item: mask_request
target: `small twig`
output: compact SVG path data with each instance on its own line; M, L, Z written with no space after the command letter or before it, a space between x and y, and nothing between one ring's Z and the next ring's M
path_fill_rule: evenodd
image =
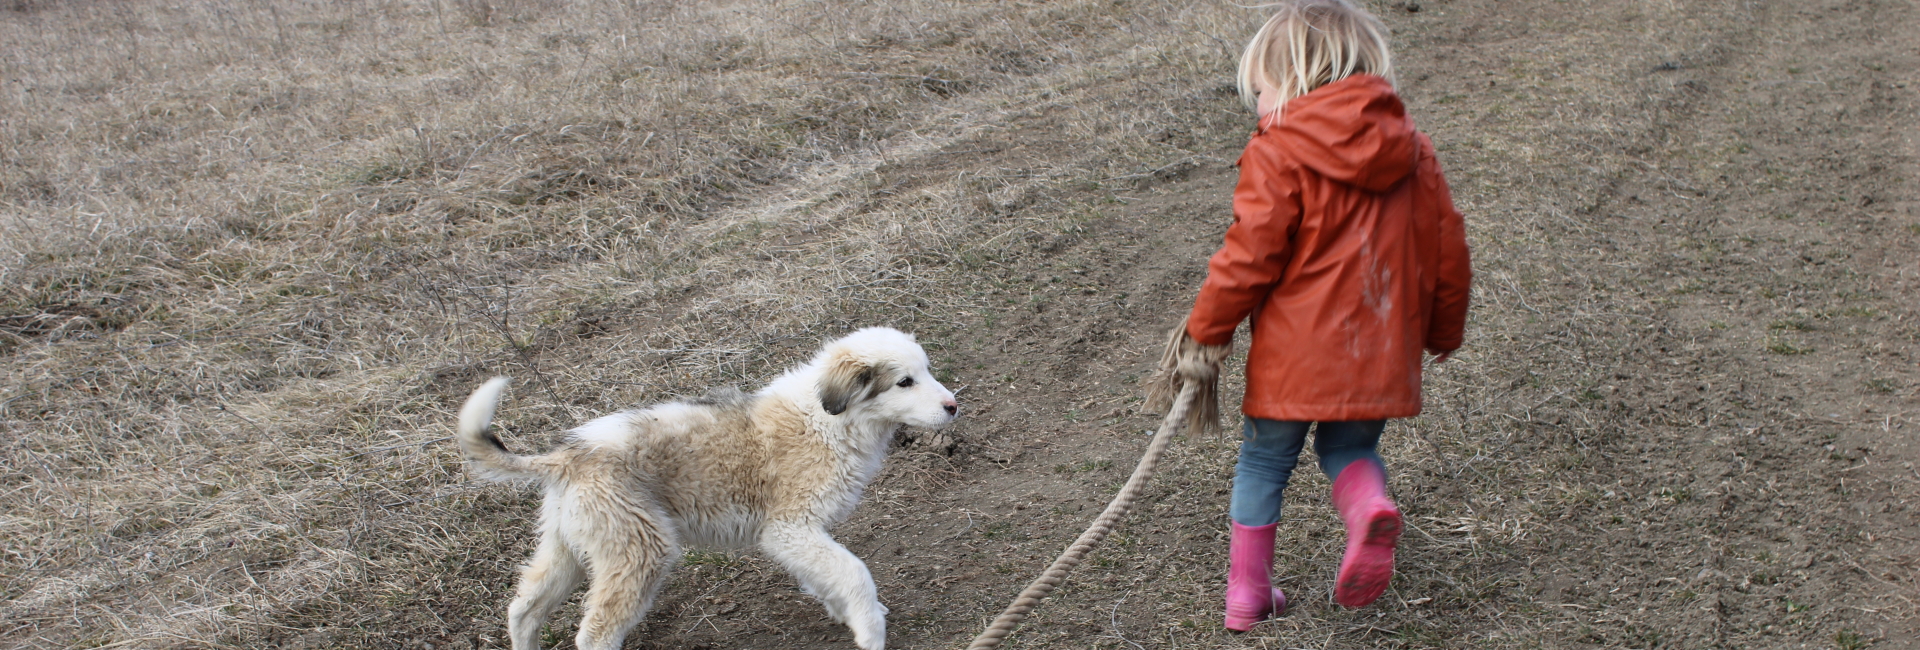
M1127 643L1141 650L1145 650L1143 646L1126 638L1120 629L1117 619L1117 612L1118 608L1124 601L1126 597L1124 596L1116 601L1110 613L1110 625L1114 631L1114 635L1122 641Z
M1427 538L1437 544L1444 544L1446 543L1436 538L1417 525L1413 523L1410 518L1405 521L1406 525Z
M952 535L946 537L941 540L942 542L958 538L972 528L974 524L970 512L962 510L963 514L967 517L968 522L966 526L961 530Z

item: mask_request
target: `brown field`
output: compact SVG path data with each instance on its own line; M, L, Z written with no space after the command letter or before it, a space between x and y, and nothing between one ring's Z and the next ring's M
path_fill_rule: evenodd
M1156 421L1136 397L1162 332L1181 317L1225 226L1235 158L1252 123L1231 92L1232 61L1262 14L1223 2L1141 0L641 1L614 0L110 1L0 1L0 646L23 648L501 648L514 567L530 551L534 491L473 481L448 438L459 401L486 375L514 375L501 436L517 451L542 450L587 416L729 384L753 388L839 332L880 323L917 332L966 410L951 430L902 433L885 473L838 536L874 569L895 648L959 648L1078 532L1125 478ZM1010 648L1920 648L1920 143L1920 10L1909 0L1710 2L1635 0L1369 0L1394 30L1404 97L1446 165L1476 253L1476 300L1464 351L1430 373L1427 414L1391 425L1384 451L1410 523L1393 589L1370 609L1342 610L1328 594L1343 540L1317 473L1303 470L1291 495L1277 571L1295 609L1243 636L1219 626L1232 439L1179 440L1135 513L1010 642ZM628 648L852 648L850 635L761 557L694 550ZM577 608L554 621L550 645L569 648Z

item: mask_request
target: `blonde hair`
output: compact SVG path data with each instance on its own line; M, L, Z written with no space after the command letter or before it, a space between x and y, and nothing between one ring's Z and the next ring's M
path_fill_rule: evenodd
M1384 24L1365 10L1345 0L1288 0L1271 6L1277 9L1246 46L1241 57L1237 81L1241 98L1248 108L1257 110L1257 80L1263 80L1280 95L1274 104L1283 108L1286 102L1326 84L1357 74L1379 75L1392 83L1392 64ZM1275 109L1275 118L1283 109Z

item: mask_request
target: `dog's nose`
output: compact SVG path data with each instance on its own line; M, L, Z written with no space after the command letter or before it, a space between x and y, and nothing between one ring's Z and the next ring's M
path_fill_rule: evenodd
M942 404L945 411L950 415L956 415L958 407L957 402L949 400L944 402Z

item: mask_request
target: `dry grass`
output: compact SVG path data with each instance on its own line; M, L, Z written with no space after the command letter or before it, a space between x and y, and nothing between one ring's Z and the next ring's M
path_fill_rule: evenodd
M0 224L0 349L11 356L0 391L6 494L3 638L38 645L233 643L274 635L272 620L340 601L414 592L452 554L525 515L521 500L473 489L446 445L450 400L489 371L536 377L508 426L540 436L612 406L763 377L817 340L855 323L886 322L927 329L974 305L969 294L933 291L955 266L990 264L997 250L1072 228L1073 209L1002 219L1047 188L1166 167L1195 153L1146 140L1157 110L1212 88L1154 83L1145 70L1219 65L1221 48L1185 26L1227 20L1231 13L1155 7L1145 14L1112 3L657 3L461 1L371 3L24 3L0 16L8 77L0 105ZM884 168L1046 112L1064 112L1086 151L1038 174L975 169L889 192ZM1139 93L1131 112L1067 98L1109 85Z
M687 3L569 0L183 3L29 0L0 9L0 487L0 642L19 647L391 647L404 642L494 645L511 567L525 555L531 495L472 483L448 444L453 407L482 376L502 371L522 380L500 421L516 448L544 448L560 428L619 406L763 379L849 326L887 323L917 331L971 406L965 425L898 453L856 520L841 531L875 566L900 647L955 646L1065 542L1131 466L1132 384L1199 276L1248 124L1228 85L1233 54L1257 13L1223 5L1126 0ZM1910 101L1869 96L1850 114L1834 88L1888 89L1913 56L1882 49L1910 11L1853 4L1809 20L1755 5L1436 2L1374 5L1397 31L1409 107L1438 143L1471 228L1479 280L1468 350L1430 376L1428 415L1396 425L1385 450L1412 523L1399 579L1380 607L1353 612L1321 606L1340 540L1313 471L1291 493L1281 575L1301 608L1252 635L1227 635L1215 620L1230 442L1192 439L1173 446L1143 506L1013 641L1016 647L1628 647L1875 643L1914 618L1912 576L1847 568L1911 566L1911 544L1882 544L1844 517L1859 499L1904 500L1906 478L1853 471L1854 443L1911 426L1914 278L1892 264L1914 245L1913 156L1884 149L1874 130L1914 115ZM684 646L735 639L823 648L817 607L785 606L784 579L760 559L691 555L650 630ZM1881 249L1891 271L1848 256Z

